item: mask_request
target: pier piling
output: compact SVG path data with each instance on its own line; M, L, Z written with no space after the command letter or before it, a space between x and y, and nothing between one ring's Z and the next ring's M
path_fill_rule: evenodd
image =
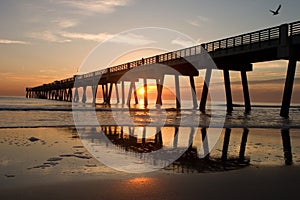
M245 109L245 113L249 113L251 111L251 107L250 98L248 84L246 71L244 70L241 71L241 75L243 90L244 97Z
M82 99L82 103L86 103L87 100L86 93L87 86L83 86L83 92Z
M122 105L126 104L125 103L125 84L123 80L121 83L121 89L122 101Z
M197 95L196 90L194 78L193 76L188 77L190 78L190 83L192 96L193 102L193 108L196 109L197 109L198 105L197 99Z
M229 70L223 70L224 78L225 91L226 95L227 111L229 113L231 113L233 111L233 107L232 96L231 90L230 77Z
M208 95L208 93L211 77L212 73L212 69L208 68L207 70L206 68L206 74L205 79L203 85L202 95L200 105L200 110L201 112L205 112L207 99Z
M160 79L156 79L157 89L157 96L156 105L161 106L162 106L162 94L164 81L164 77L163 75Z
M176 95L176 108L179 109L181 108L181 102L180 89L179 80L179 76L177 75L175 75L175 81Z
M289 61L286 77L284 91L283 96L281 109L280 114L280 116L284 117L288 117L289 115L289 110L291 102L292 93L293 89L294 81L295 74L297 61L295 58L291 58Z
M148 97L147 84L147 80L148 79L144 78L144 106L147 107L148 105Z

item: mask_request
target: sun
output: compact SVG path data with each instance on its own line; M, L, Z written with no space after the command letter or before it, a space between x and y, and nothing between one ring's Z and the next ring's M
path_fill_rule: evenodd
M138 94L140 95L144 95L145 91L143 87L142 87L138 89Z

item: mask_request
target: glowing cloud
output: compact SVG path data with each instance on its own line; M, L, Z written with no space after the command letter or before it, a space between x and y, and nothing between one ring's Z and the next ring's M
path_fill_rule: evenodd
M112 40L110 42L120 43L134 45L146 45L155 43L155 41L149 39L144 36L135 34L127 33L129 34L119 35L116 37L112 38Z
M95 34L83 33L78 33L66 32L62 32L59 34L63 37L70 39L80 39L84 40L100 42L105 40L113 36L112 34L104 33Z
M128 0L89 0L85 1L77 0L67 0L59 2L61 3L76 9L82 14L91 15L89 14L96 13L105 13L103 14L111 13L115 11L116 7L126 6L130 1Z
M23 41L14 40L0 39L0 44L19 44L26 45L31 43Z
M199 27L204 23L209 21L209 19L205 17L201 16L199 16L195 17L195 18L191 20L187 20L188 23L193 26Z
M44 31L42 32L33 32L28 34L28 36L32 38L46 41L50 42L54 42L61 43L71 42L71 40L70 39L66 39L61 37L57 34L53 32L49 31Z
M190 47L196 44L194 43L189 40L185 40L181 38L177 38L171 41L172 44L178 45L184 48Z
M67 28L74 27L78 25L78 21L74 20L66 19L58 19L56 20L52 20L52 23L54 23L58 25L59 25L60 28Z

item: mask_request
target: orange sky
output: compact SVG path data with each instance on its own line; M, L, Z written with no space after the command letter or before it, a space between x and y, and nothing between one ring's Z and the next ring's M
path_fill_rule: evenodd
M25 96L25 87L31 87L70 77L76 73L87 55L100 43L127 30L148 27L158 27L173 30L188 36L199 44L261 29L299 20L299 9L300 1L288 1L283 5L279 16L273 17L268 10L278 5L265 1L254 2L245 0L232 2L219 1L179 1L169 0L157 2L155 1L115 0L99 1L93 0L83 3L79 1L24 1L16 0L14 1L0 1L0 96ZM258 63L254 65L254 71L248 73L250 85L250 93L253 100L277 102L281 96L283 85L276 80L285 78L287 64L286 60L267 63ZM124 45L132 45L143 42L150 47L155 44L150 38L135 34L128 34L127 38L115 42L116 48L107 48L105 53L113 55L123 62L144 56L148 53L152 56L154 52L135 52L135 56L129 55L119 58L113 53L115 49ZM231 72L231 78L234 83L232 87L234 99L241 100L240 86L234 82L240 81L239 73ZM295 90L293 100L298 101L299 84L296 80ZM177 49L182 49L182 42L175 37L173 41L177 41ZM257 86L256 81L269 80L263 85ZM200 95L202 82L196 82ZM298 65L296 77L300 76L300 70ZM159 39L164 35L158 35ZM152 14L155 9L156 15ZM143 9L147 7L152 9ZM164 39L168 38L167 34Z

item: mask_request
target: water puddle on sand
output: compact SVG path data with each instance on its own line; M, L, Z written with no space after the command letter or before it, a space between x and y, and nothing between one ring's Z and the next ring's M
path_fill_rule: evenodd
M146 138L137 131L143 129L143 127L134 127L106 126L99 129L91 128L86 128L87 134L98 134L101 130L113 144L122 152L134 157L139 157L139 163L135 163L136 165L146 162L140 157L142 153L156 152L167 143L171 144L178 149L187 149L176 161L168 164L161 172L174 173L207 173L241 169L252 165L257 167L267 165L273 166L296 165L300 165L300 149L299 145L300 140L299 129L284 130L278 129L248 129L236 128L223 130L216 144L213 148L209 149L210 136L207 132L207 128L199 128L198 131L193 132L191 127L180 128L172 127L162 127L159 132L160 136L152 133L158 127L149 127L145 128ZM101 175L99 176L122 174L122 173L108 167L97 160L87 151L79 138L75 129L65 128L30 128L24 129L18 128L16 129L0 129L0 185L7 184L8 180L22 181L28 177L33 177L51 176L52 179L64 179L64 175L69 176L83 175L88 176ZM92 137L84 139L95 143ZM204 151L208 151L207 155L203 157ZM191 142L192 146L186 146Z

